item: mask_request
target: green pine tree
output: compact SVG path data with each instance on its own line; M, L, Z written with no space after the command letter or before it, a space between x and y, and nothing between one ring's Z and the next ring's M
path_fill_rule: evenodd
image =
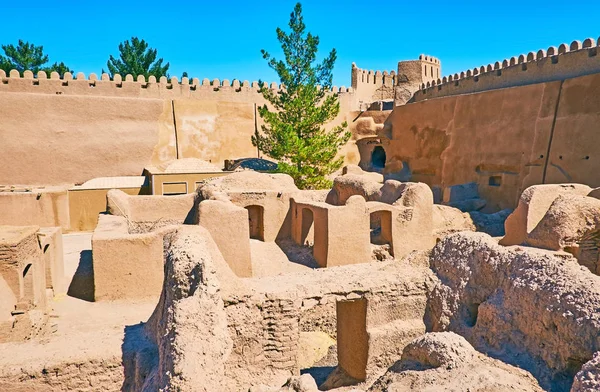
M346 122L327 131L322 127L338 115L340 108L338 95L329 92L332 84L332 72L337 55L334 48L321 63L315 63L320 38L309 33L305 33L301 4L297 3L291 15L289 25L291 30L289 34L277 27L277 36L283 50L285 60L277 60L264 50L261 51L269 66L276 71L285 89L277 93L264 86L261 89L262 96L272 105L273 111L266 105L258 108L258 112L265 123L262 127L262 134L257 132L252 138L252 142L261 151L279 162L278 171L292 176L297 186L302 189L319 189L331 186L331 181L325 177L342 167L343 157L336 157L339 150L349 139L351 135L346 129Z
M46 71L49 77L51 72L58 72L61 77L62 78L65 73L69 72L73 73L73 71L62 62L58 63L55 62L55 63L50 66L50 67L46 69Z
M50 66L44 66L49 60L48 55L44 54L43 46L38 46L22 40L19 40L17 45L1 45L5 55L0 55L0 69L4 70L7 74L13 69L18 70L21 76L25 70L30 70L36 75L41 71L46 72L48 76L55 71L59 73L61 77L67 72L73 71L63 63L55 63Z
M157 49L148 48L148 44L143 39L141 40L136 37L132 37L131 41L127 40L119 44L119 50L120 54L118 59L110 55L107 65L111 78L116 74L120 74L124 78L127 74L131 74L135 80L138 75L144 75L146 79L153 75L158 79L163 76L167 76L167 72L170 64L166 63L163 67L163 58L157 59ZM106 71L102 70L103 74Z

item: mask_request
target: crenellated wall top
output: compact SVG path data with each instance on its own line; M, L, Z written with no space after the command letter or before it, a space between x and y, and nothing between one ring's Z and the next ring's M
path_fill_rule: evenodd
M390 71L370 70L358 68L355 63L352 63L352 69L351 73L352 77L352 88L357 89L361 84L380 85L388 85L393 86L395 83L396 72L394 70Z
M50 93L55 94L114 96L158 98L169 97L192 97L209 93L235 93L258 94L262 86L278 91L283 90L284 86L275 82L254 82L223 79L203 79L182 77L181 81L176 77L168 78L164 76L157 79L154 75L147 79L141 74L135 80L131 74L123 76L116 73L111 79L110 75L104 73L99 76L93 72L87 76L80 72L75 75L69 72L65 73L62 78L57 72L52 72L49 78L45 72L34 73L28 70L24 71L22 77L19 71L12 69L7 76L4 70L0 70L0 92ZM330 91L337 93L352 93L352 88L333 86Z
M597 56L598 44L594 38L588 38L583 41L574 41L570 44L563 43L557 47L553 46L548 48L498 61L493 64L484 65L422 84L420 90L415 93L413 100L418 101L433 98L488 90L500 88L558 80L600 72L600 56Z
M435 57L423 54L422 53L419 57L419 60L427 62L434 64L441 64L441 63L439 59Z

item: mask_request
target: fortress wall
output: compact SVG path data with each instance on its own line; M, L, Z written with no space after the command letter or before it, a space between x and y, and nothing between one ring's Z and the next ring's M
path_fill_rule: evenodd
M600 73L566 80L562 86L561 97L556 118L556 123L552 139L546 174L546 183L557 183L574 182L587 184L593 187L600 187Z
M140 175L144 166L168 161L176 157L172 107L169 101L158 99L150 99L38 94L0 92L0 133L2 141L0 145L0 184L35 184L50 185L80 183L96 177L132 175Z
M558 47L552 47L514 57L445 77L432 81L425 81L421 86L421 90L414 94L413 101L417 102L433 98L477 92L490 90L566 79L600 72L600 58L596 41L591 37L582 42L574 41L570 44L562 44Z
M427 83L429 81L438 80L441 76L441 64L440 60L435 57L421 54L418 60L422 78L423 82ZM399 62L399 74L402 67L403 62Z
M257 156L257 151L250 141L254 130L255 106L267 103L258 91L258 83L252 86L215 80L212 85L206 79L204 85L180 83L174 77L169 85L164 78L157 83L152 80L148 84L142 78L135 82L129 75L124 82L117 75L114 80L96 80L92 74L88 80L81 74L73 81L68 73L64 79L45 79L42 72L37 80L28 70L21 78L15 70L8 78L0 70L0 154L3 163L0 167L0 184L51 185L81 183L97 177L141 175L145 166L156 165L173 159L194 157L207 160L221 166L224 160ZM333 89L340 92L340 114L327 127L337 125L346 120L351 127L353 118L350 111L352 96L345 87ZM343 149L350 163L357 163L359 159L356 146L351 142ZM258 117L257 123L259 130L262 122Z
M441 64L440 60L432 56L421 54L418 60L399 61L397 67L397 71L377 71L362 69L358 68L353 62L351 74L352 80L351 84L354 95L354 108L360 110L365 110L373 101L395 101L396 105L405 104L408 100L412 98L413 94L421 88L422 83L432 82L440 77L441 73Z
M429 100L396 107L386 124L392 128L388 132L386 172L390 175L406 175L413 181L421 181L433 186L447 186L475 181L483 198L487 199L489 210L515 207L521 192L532 184L574 182L587 184L593 187L600 187L600 173L597 169L600 149L600 95L600 73L563 81L549 82Z
M222 166L225 159L245 157L257 157L257 151L250 141L255 129L254 122L255 111L253 102L231 102L216 100L202 100L178 99L173 101L175 112L175 118L177 126L177 135L179 154L179 158L201 157L218 165Z
M551 116L558 94L558 84L533 85L517 89L500 90L477 94L443 98L396 107L387 122L391 127L391 139L385 147L387 155L386 174L403 173L405 180L424 182L432 186L442 187L474 181L480 185L480 193L495 207L504 208L515 204L525 179L532 184L541 182L543 167L539 156L546 153L552 120ZM488 185L490 176L500 176L503 185L493 188Z

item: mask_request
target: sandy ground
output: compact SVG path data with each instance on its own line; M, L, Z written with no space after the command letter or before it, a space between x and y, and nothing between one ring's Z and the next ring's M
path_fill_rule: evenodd
M117 302L90 302L61 293L55 296L51 303L53 310L51 314L49 331L41 336L24 343L10 343L0 344L0 377L21 372L36 371L66 362L95 361L122 356L121 348L126 326L137 324L148 319L156 305L156 301L138 302L121 301ZM91 253L91 233L64 235L65 274L66 282L70 283L80 263L81 255Z
M318 267L312 256L312 249L307 247L298 246L290 240L286 240L282 241L278 244L274 242L263 242L255 239L251 239L251 257L254 277L276 276L289 273L306 271Z

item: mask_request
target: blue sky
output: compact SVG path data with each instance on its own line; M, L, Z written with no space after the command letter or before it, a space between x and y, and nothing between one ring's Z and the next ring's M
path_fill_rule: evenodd
M169 73L178 77L185 70L193 77L206 78L277 81L275 73L268 68L260 53L262 47L276 55L280 53L275 33L276 26L286 27L295 1L283 0L253 1L177 1L116 3L80 2L71 4L48 1L27 1L27 7L11 5L23 2L7 2L1 9L0 44L16 43L20 38L43 46L51 61L63 61L77 72L100 74L110 54L117 55L118 43L133 36L144 38L171 65ZM303 4L306 27L321 38L320 51L323 55L335 46L339 54L334 73L334 84L350 86L350 66L354 62L361 68L377 70L395 70L399 60L416 59L421 52L438 57L442 62L442 73L447 75L565 42L600 36L600 1L462 1L397 1L377 2L346 0L304 0Z

